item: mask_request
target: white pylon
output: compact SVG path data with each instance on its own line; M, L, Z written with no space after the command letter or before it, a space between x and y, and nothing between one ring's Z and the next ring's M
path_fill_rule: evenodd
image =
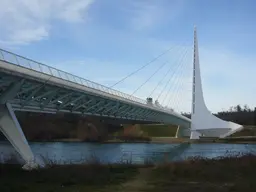
M237 131L241 130L244 127L240 125L235 123L222 120L213 115L206 107L203 95L201 79L200 70L199 59L198 44L196 27L194 27L194 45L193 68L193 77L192 98L192 102L191 121L192 119L191 126L191 132L190 139L199 139L200 136L213 137L217 137L222 138L228 136Z

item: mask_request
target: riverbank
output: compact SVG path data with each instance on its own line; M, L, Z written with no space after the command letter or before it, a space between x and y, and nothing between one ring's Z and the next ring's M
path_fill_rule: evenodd
M111 143L160 143L171 144L190 143L199 143L197 144L203 143L201 144L210 143L219 143L248 144L252 144L256 143L256 137L254 136L244 136L242 137L232 137L223 139L213 138L203 138L199 140L190 140L189 138L185 138L165 137L151 137L150 140L146 141L147 140L136 140L136 139L129 141L130 140L125 141L120 139L109 139L105 141L97 142L106 144ZM66 139L56 139L52 141L43 141L46 142L86 142L82 140L75 138L70 138ZM35 141L38 142L42 142L40 141Z
M137 166L128 164L102 165L95 161L90 164L72 165L52 165L48 168L33 171L29 172L21 170L19 165L0 165L0 191L7 191L32 192L36 191L40 192L51 191L69 192L74 191L81 192L85 191L96 192L115 192L120 191L124 192L137 191L161 192L172 191L182 192L187 191L197 191L201 192L206 191L218 191L222 192L227 191L256 191L255 177L256 167L256 156L250 155L246 155L242 157L228 157L220 159L211 160L203 159L197 159L173 163L164 162L158 165L141 165Z

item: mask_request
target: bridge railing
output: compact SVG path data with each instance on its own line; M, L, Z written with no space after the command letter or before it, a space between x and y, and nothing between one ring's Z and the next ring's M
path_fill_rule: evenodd
M134 102L143 104L147 104L146 100L141 99L136 97L116 90L108 87L77 76L72 74L41 63L27 58L8 51L1 49L0 50L0 60L29 69L35 71L49 75L54 77L73 82L74 83L82 85L96 90L123 98L127 99ZM166 108L158 106L154 104L150 106L152 106L159 109L159 108L164 111L171 112L174 110L170 110Z
M35 61L16 54L10 52L2 49L0 49L0 60L6 61L7 62L13 64L39 72L47 74L61 79L66 80L94 89L109 93L110 94L128 99L137 102L144 104L146 104L146 100L141 99L121 92L116 90L91 81L77 76L72 74L41 63Z

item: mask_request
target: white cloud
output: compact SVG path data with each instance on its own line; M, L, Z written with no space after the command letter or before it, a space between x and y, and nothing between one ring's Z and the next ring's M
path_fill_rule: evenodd
M49 34L48 30L44 26L40 26L38 27L29 29L24 29L18 32L12 33L12 38L11 36L12 41L18 44L28 43L34 41L38 41L43 39L47 37Z
M165 0L160 0L156 1L152 0L139 0L135 1L130 1L127 7L131 14L130 22L133 29L138 30L148 29L153 27L160 26L165 22L169 22L174 19L180 14L181 14L185 4L184 4L183 0L171 0L173 1Z
M59 18L63 19L68 22L80 22L84 20L85 11L87 11L89 7L93 2L93 0L80 0L76 1L72 0L73 1L66 1L66 2L65 6L60 8L59 14Z
M27 44L34 41L38 41L46 38L49 36L51 27L52 27L55 20L59 20L72 23L85 21L86 12L90 6L93 2L93 0L42 0L2 0L0 8L0 28L1 32L0 41L5 44Z

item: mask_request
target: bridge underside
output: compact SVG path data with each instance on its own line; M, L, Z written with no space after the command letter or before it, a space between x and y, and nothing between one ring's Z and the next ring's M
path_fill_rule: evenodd
M89 115L112 118L124 120L130 123L139 123L143 122L148 123L167 123L181 125L189 127L189 122L178 118L173 115L155 110L134 105L105 97L94 95L84 92L80 92L76 90L69 89L56 85L50 83L52 82L43 82L35 80L12 75L3 73L0 72L0 104L11 103L13 110L36 112L52 113L61 112L65 112L85 115Z
M161 123L178 125L189 128L191 123L189 121L164 112L147 107L142 106L100 95L94 94L84 91L80 91L71 87L63 86L52 82L50 77L45 81L41 81L43 79L26 76L25 75L0 69L0 105L1 109L0 120L0 129L27 163L25 167L27 169L33 168L35 166L33 154L22 131L14 113L15 110L22 111L50 113L64 112L65 113L72 113L80 115L87 115L97 117L108 122L122 124L149 123Z

